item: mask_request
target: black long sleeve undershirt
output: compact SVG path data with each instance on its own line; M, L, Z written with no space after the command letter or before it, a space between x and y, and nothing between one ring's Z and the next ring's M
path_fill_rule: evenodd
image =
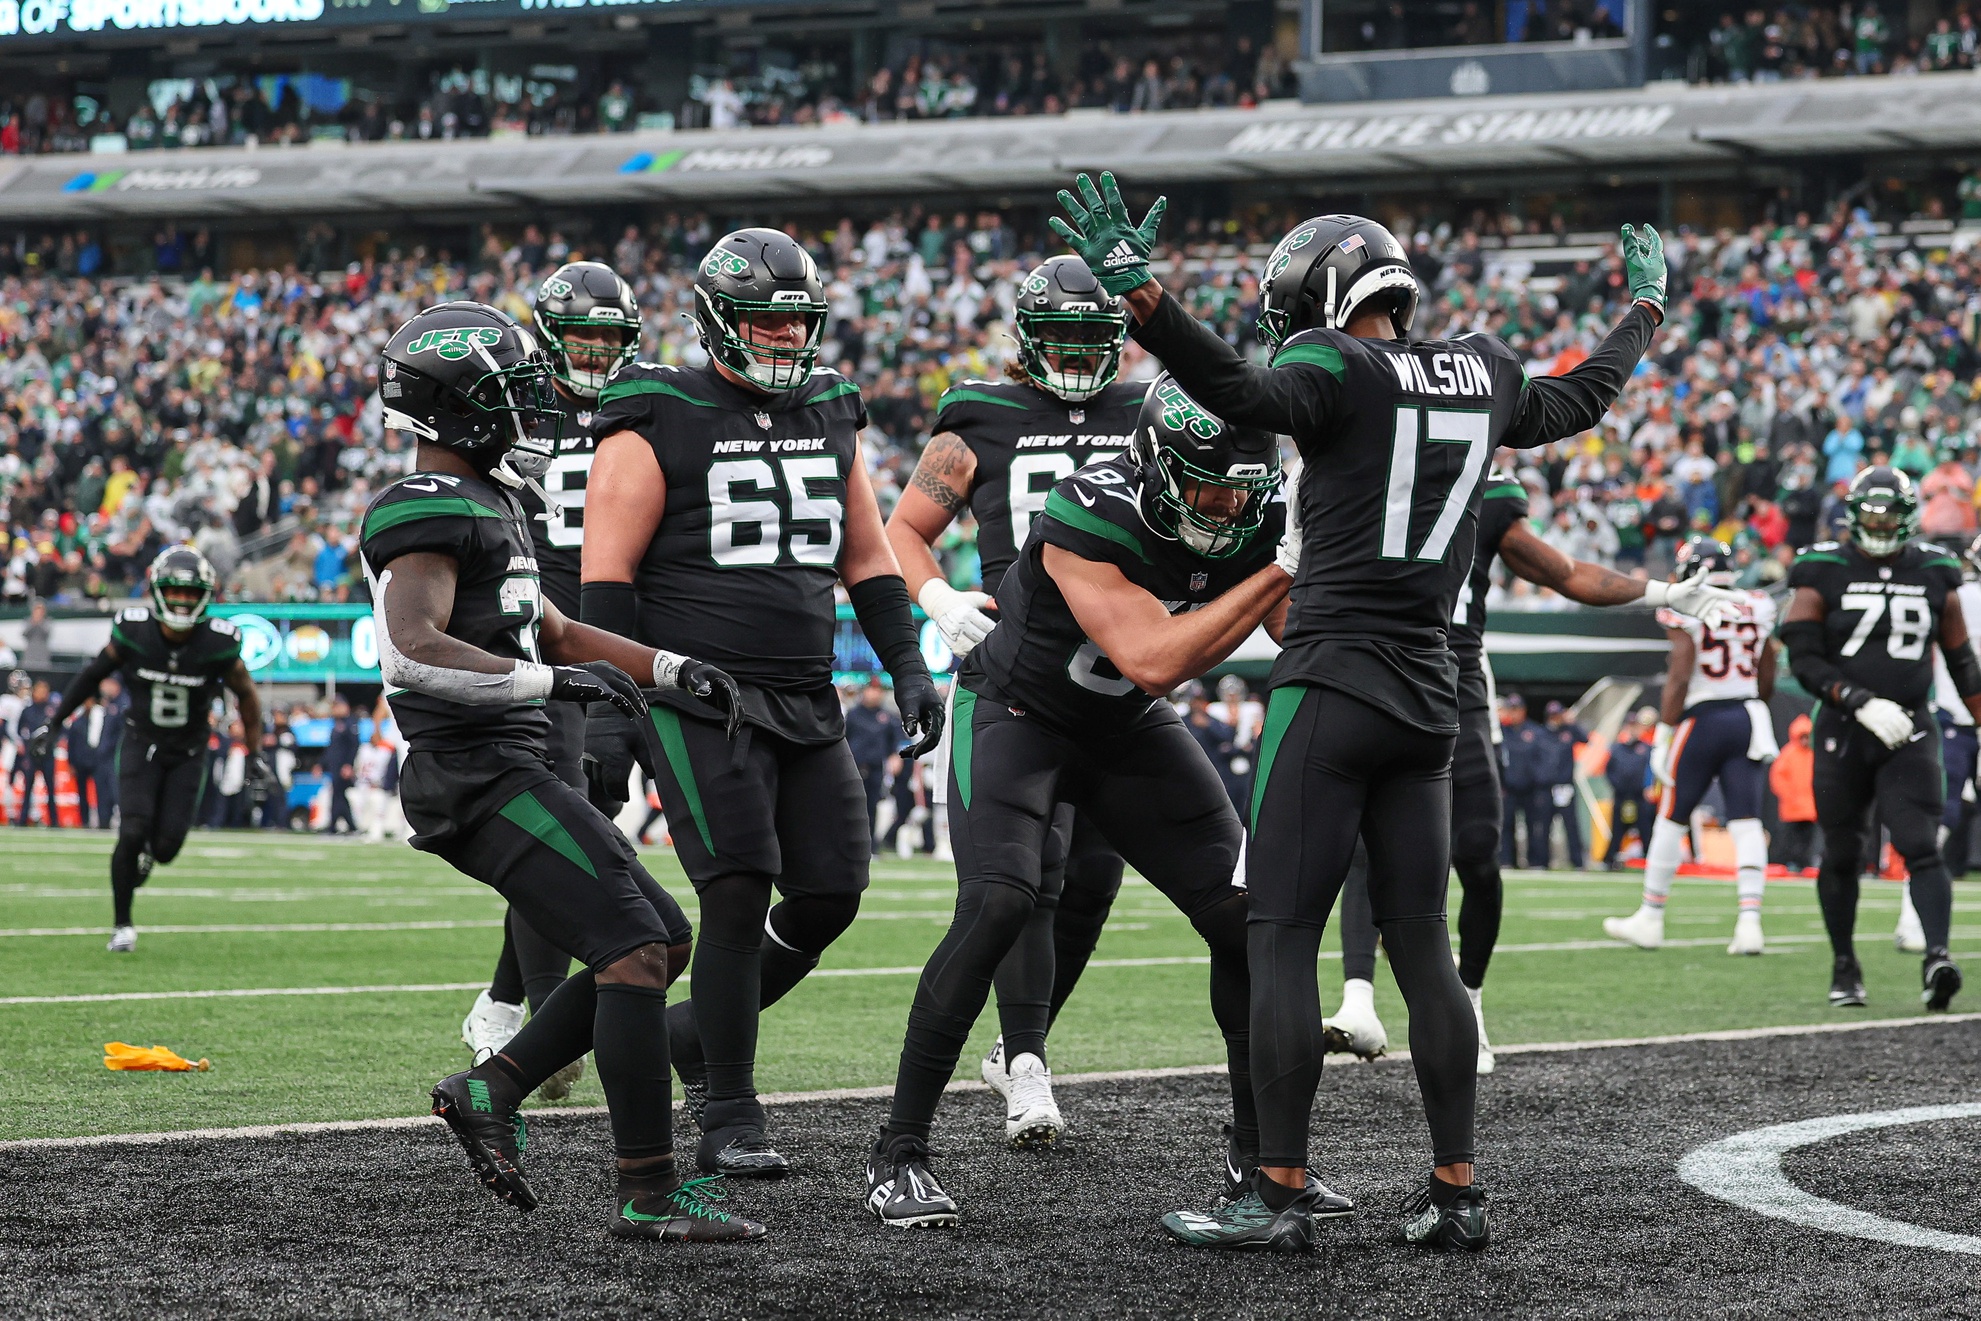
M111 646L106 646L77 677L65 691L51 720L51 725L59 731L68 717L86 701L97 695L102 682L120 668L122 662Z

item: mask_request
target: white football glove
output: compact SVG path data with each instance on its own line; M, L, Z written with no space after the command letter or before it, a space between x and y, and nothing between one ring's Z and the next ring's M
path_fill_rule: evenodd
M1737 590L1712 586L1706 583L1707 571L1703 569L1691 577L1674 583L1651 581L1645 585L1643 602L1654 607L1667 606L1675 611L1698 619L1710 629L1736 618L1746 594Z
M1672 726L1660 722L1656 728L1649 768L1655 784L1671 784L1669 761L1674 730Z
M918 592L918 604L936 625L953 654L959 658L964 657L994 629L997 621L980 608L993 599L984 592L957 590L939 578L931 578Z
M1298 489L1305 464L1296 464L1283 481L1286 506L1285 530L1276 551L1276 564L1290 577L1297 577L1301 554L1301 531L1298 519Z
M1903 706L1884 698L1873 697L1854 712L1856 719L1888 748L1898 748L1913 735L1915 728L1911 715Z

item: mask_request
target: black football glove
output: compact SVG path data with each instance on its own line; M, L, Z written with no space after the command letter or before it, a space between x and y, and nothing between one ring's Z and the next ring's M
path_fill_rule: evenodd
M894 678L894 694L904 730L913 741L900 754L911 761L933 750L940 740L944 722L944 703L930 675L920 669Z
M739 685L726 672L706 662L689 659L682 664L676 680L678 687L724 711L726 736L733 741L742 722L744 711Z
M636 763L652 773L639 725L613 704L600 700L588 708L582 764L592 805L609 817L614 817L626 802L633 768ZM642 722L650 724L650 718L643 717Z
M45 759L52 754L56 732L56 727L51 723L31 735L27 741L27 750L31 757L37 760Z
M260 802L280 791L279 779L264 754L258 751L248 754L245 764L245 781L254 800Z
M571 665L552 666L552 687L548 699L558 701L607 702L635 722L647 719L648 705L639 687L630 676L609 662L594 661Z

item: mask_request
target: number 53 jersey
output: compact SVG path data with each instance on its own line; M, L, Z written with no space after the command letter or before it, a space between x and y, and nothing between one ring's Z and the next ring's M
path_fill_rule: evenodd
M1850 683L1911 708L1928 701L1934 682L1933 653L1946 600L1963 582L1959 562L1945 550L1929 542L1913 541L1888 560L1871 559L1851 543L1825 542L1810 546L1796 561L1787 579L1793 589L1809 588L1821 594L1825 608L1824 629L1827 654Z
M836 615L834 589L842 547L847 484L867 415L857 386L831 370L816 370L805 384L775 396L735 387L711 368L685 368L634 362L617 373L602 392L591 426L598 441L631 430L650 445L666 484L665 512L636 572L639 641L716 664L744 685L749 718L802 744L839 738L844 729L832 683ZM683 708L706 718L708 707Z
M1777 616L1776 602L1762 591L1749 591L1737 616L1710 629L1698 619L1662 607L1655 616L1661 626L1683 631L1693 639L1696 651L1685 702L1687 709L1705 701L1759 698L1758 674L1761 655L1775 627Z

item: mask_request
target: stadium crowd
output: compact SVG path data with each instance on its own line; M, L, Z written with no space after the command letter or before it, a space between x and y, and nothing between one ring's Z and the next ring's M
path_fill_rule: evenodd
M10 605L41 597L62 606L123 598L161 545L189 539L218 566L230 594L258 599L343 601L364 591L351 556L351 527L375 488L410 458L379 426L371 363L386 334L419 307L450 297L481 297L526 318L537 278L575 253L561 235L529 226L511 241L488 229L472 262L427 255L355 263L335 278L292 268L113 280L27 271L0 282L0 505L8 532L0 595ZM1681 537L1711 527L1738 547L1754 581L1773 580L1792 551L1835 524L1842 485L1861 467L1887 458L1925 484L1927 533L1962 540L1974 533L1981 462L1981 288L1974 251L1949 233L1944 246L1896 245L1862 209L1737 232L1672 234L1669 246L1679 300L1646 362L1598 431L1523 457L1520 473L1544 536L1574 556L1660 574ZM890 506L927 438L936 399L956 380L1001 372L1015 282L1042 245L997 216L908 212L805 236L830 264L830 361L861 382L872 421L870 453L883 503ZM1477 231L1415 228L1415 260L1435 292L1417 333L1501 332L1528 354L1531 374L1565 371L1593 347L1623 294L1620 261L1606 249L1556 274L1534 275L1527 251L1486 247ZM707 216L681 216L627 231L598 256L637 276L650 359L695 362L701 351L685 321L691 260L717 233ZM1166 261L1192 309L1250 350L1260 244L1285 218L1261 215L1248 223L1183 225ZM954 580L975 582L973 537L966 524L941 549ZM1519 584L1507 603L1547 606L1553 598ZM1968 210L1981 209L1981 182L1967 181ZM1151 369L1131 350L1131 377Z

